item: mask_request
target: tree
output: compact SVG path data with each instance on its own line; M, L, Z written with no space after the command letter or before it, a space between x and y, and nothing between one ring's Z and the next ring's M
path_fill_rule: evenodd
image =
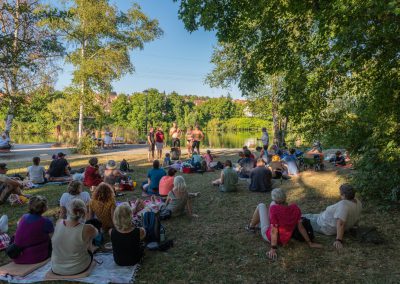
M43 11L43 7L38 0L4 0L0 2L0 28L1 32L0 41L0 91L3 95L3 100L8 103L8 111L6 122L5 131L10 132L17 107L25 94L41 85L47 85L53 81L52 74L56 74L51 65L53 57L60 56L63 50L55 35L48 29L42 26L41 23L46 17Z
M80 86L81 100L79 110L79 137L82 137L84 106L91 102L86 100L88 92L95 91L102 93L108 93L111 89L111 82L120 78L124 75L134 71L129 55L129 50L138 48L142 49L145 43L158 38L162 33L157 20L150 20L141 10L136 3L126 12L119 11L106 0L75 0L66 2L68 5L65 10L48 12L52 15L47 23L50 28L60 33L66 42L73 46L68 51L67 61L74 66L73 83Z
M117 99L112 102L111 107L111 117L116 124L120 126L126 126L129 124L128 120L128 116L131 110L130 98L127 95L121 94L119 95L118 95Z
M345 1L341 0L323 1L286 1L274 0L268 1L200 0L196 1L182 0L179 13L188 31L194 31L200 27L216 31L220 47L216 61L216 81L228 83L236 81L243 92L255 92L270 76L283 75L284 90L282 97L285 114L290 115L291 121L296 123L296 130L310 140L316 138L339 143L353 152L355 162L358 168L354 181L366 195L386 199L391 196L400 196L399 182L400 148L400 102L399 98L400 88L399 32L400 26L400 12L397 0ZM384 175L394 177L386 180Z

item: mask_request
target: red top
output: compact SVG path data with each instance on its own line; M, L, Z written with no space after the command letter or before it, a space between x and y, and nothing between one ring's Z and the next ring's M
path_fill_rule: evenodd
M93 167L89 165L86 169L85 171L84 178L84 185L90 187L99 185L102 181L102 179L99 173L98 174L98 169Z
M295 204L293 204L288 206L276 204L270 207L270 225L266 233L268 239L271 240L271 231L273 226L278 228L278 244L283 245L287 244L291 238L293 232L297 225L301 219L301 211L299 207Z
M155 138L156 142L161 143L163 143L164 139L164 133L161 131L157 131L155 135L156 136Z
M161 178L159 185L159 194L163 196L169 195L168 194L171 190L172 192L172 190L174 186L173 181L174 183L174 177L172 176L165 176Z

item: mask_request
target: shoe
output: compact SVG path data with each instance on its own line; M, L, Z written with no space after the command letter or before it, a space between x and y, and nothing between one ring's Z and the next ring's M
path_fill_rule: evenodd
M254 227L250 227L250 225L247 225L245 228L246 231L250 233L255 233L256 232L256 228Z

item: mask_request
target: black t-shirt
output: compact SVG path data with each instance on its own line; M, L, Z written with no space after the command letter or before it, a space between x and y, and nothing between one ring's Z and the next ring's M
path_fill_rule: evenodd
M265 167L257 167L252 170L250 174L251 182L249 187L250 191L265 192L271 191L272 189L272 174L270 170Z
M49 173L50 177L61 177L66 176L65 170L68 165L68 164L67 160L63 158L58 158L60 159L53 160L50 165L49 168Z
M153 132L149 132L148 135L149 139L153 145L154 143L155 145L155 133Z
M140 241L140 228L135 228L132 232L128 233L119 233L116 229L112 229L111 234L111 239L113 250L113 254L114 260L117 265L124 266L131 266L137 264L141 259L143 255L143 248Z

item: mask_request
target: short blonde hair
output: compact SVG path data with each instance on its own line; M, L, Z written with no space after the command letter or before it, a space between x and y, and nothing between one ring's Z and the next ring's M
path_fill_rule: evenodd
M272 190L271 195L272 200L279 204L284 204L286 201L286 195L285 191L280 188L276 188Z
M29 203L29 213L31 214L42 215L47 209L47 200L45 197L41 196L34 196L30 198Z
M113 221L116 229L122 231L126 231L133 228L132 219L132 209L128 203L125 202L118 206L117 206L114 212Z

